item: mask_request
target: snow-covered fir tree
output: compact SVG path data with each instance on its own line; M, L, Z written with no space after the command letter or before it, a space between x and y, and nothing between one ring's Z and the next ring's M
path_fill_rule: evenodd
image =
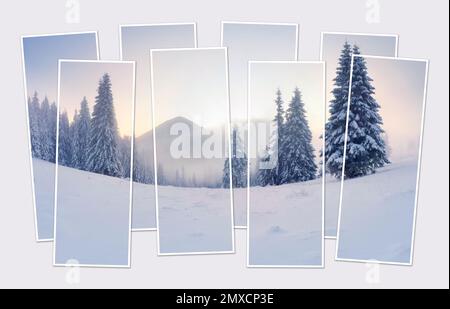
M42 160L51 161L52 157L53 157L54 149L52 149L51 124L52 120L51 118L50 105L47 97L46 96L42 102L41 101L39 120L40 133L39 137L40 137L41 156Z
M91 117L88 102L85 96L80 104L80 110L77 118L76 127L76 145L75 149L76 155L75 162L74 162L77 168L83 170L87 170L87 163L88 159L89 145L91 126Z
M119 159L118 142L119 137L113 102L112 87L109 74L105 73L100 80L92 116L91 127L91 133L89 145L89 152L87 162L87 166L89 171L101 174L117 177L121 177L122 173L122 167Z
M336 76L334 80L334 89L332 90L333 98L330 103L329 110L330 115L326 124L325 133L325 151L323 160L325 163L325 168L327 172L338 178L341 176L343 164L345 133L348 99L350 77L352 50L351 45L345 42L339 58L338 66L336 70Z
M247 186L247 158L242 141L237 130L236 126L232 131L231 141L232 159L231 157L232 179L232 184L233 188L241 188ZM229 164L230 158L227 158L224 164L222 182L222 187L229 188L230 186Z
M69 132L72 150L70 167L80 169L79 162L79 146L78 133L78 129L79 117L78 110L75 110L74 113L72 121L70 124Z
M121 163L122 167L123 177L125 178L129 178L131 174L130 172L131 170L131 137L127 136L123 136L125 137L119 139L119 159Z
M276 163L275 167L269 169L259 168L257 176L258 181L258 185L264 186L269 185L280 185L282 180L281 175L284 165L283 153L279 149L279 145L281 145L284 137L284 132L285 112L283 106L284 103L282 99L282 95L279 88L276 93L275 106L276 104L276 113L274 118L272 122L275 129L272 134L270 138L269 145L264 155L261 159L261 162L268 162L272 160ZM276 155L276 158L272 157Z
M278 185L282 183L282 176L281 176L284 166L285 161L283 157L284 153L281 151L279 151L279 145L283 145L283 141L285 136L284 132L285 118L285 112L283 106L284 102L283 102L280 89L278 89L276 94L276 98L275 102L276 106L276 114L273 120L273 123L275 127L274 136L273 134L271 143L275 149L274 150L273 155L277 155L276 166L270 171L271 177L271 181L274 185Z
M152 167L154 165L150 163L148 164L143 163L145 162L142 156L138 150L138 148L137 143L134 144L133 169L133 181L136 182L146 184L154 184L154 171Z
M306 118L306 112L302 99L300 90L296 87L292 99L286 112L285 121L283 132L284 136L279 145L279 152L281 152L283 157L283 168L281 172L281 180L280 184L300 182L315 179L317 175L317 167L315 160L314 149L312 145L312 134Z
M50 157L50 162L55 163L56 159L56 143L57 123L57 119L58 115L56 103L53 102L50 106L49 125L49 131L50 137L49 139L51 152Z
M65 111L59 115L59 133L58 142L59 140L58 147L58 164L71 167L72 161L72 144L70 131L70 127L67 113Z
M272 169L264 168L263 168L259 165L264 164L268 164L269 161L270 163L271 158L270 153L271 151L270 146L267 146L263 155L259 160L259 164L258 169L256 173L256 181L255 185L259 186L263 186L274 185Z
M32 157L37 158L42 158L41 144L39 143L41 142L39 121L40 111L40 104L37 92L35 92L32 98L28 100L29 125Z
M371 83L373 80L369 77L366 62L363 57L354 57L353 64L350 106L348 116L347 148L345 162L345 178L352 178L366 175L389 163L387 156L386 145L383 139L382 118L379 113L380 106L374 98L374 88ZM360 54L358 46L354 46L353 51L354 56Z

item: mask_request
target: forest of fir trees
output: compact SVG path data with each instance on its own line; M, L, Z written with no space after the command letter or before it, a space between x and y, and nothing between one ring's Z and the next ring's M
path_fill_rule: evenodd
M131 137L127 136L119 137L112 95L112 87L109 75L105 74L99 81L98 90L92 114L86 96L81 99L79 109L75 110L74 115L70 121L66 110L59 113L59 124L58 163L64 166L115 177L130 178L131 156ZM28 103L31 149L33 158L39 159L54 163L56 159L56 142L57 108L55 103L49 104L47 97L41 103L36 91L32 98L28 98ZM151 184L154 178L153 169L144 165L135 155L133 169L133 180L140 183Z

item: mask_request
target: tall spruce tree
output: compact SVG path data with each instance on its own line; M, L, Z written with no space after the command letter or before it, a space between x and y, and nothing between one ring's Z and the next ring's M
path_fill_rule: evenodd
M232 131L231 141L232 159L231 157L232 177L232 184L233 188L241 188L247 186L247 157L245 152L243 148L243 144L238 132L238 130L235 126ZM230 182L229 167L230 157L225 160L223 171L222 187L226 188L230 188Z
M282 95L280 89L277 89L275 102L276 108L276 113L274 118L272 122L275 128L269 142L269 146L266 148L266 152L260 161L266 163L274 159L275 159L276 165L275 167L268 169L259 168L257 175L257 181L258 185L264 186L271 185L277 185L281 184L282 179L281 175L283 168L284 164L283 153L280 151L279 146L282 145L282 141L284 137L285 113L283 106L284 103L282 99ZM273 158L274 155L277 158Z
M275 185L281 184L282 180L281 174L284 167L284 163L283 152L279 150L279 146L283 144L283 140L285 137L284 131L285 119L285 112L283 106L284 102L283 102L280 89L278 89L276 95L275 103L276 105L276 114L273 120L273 123L276 129L274 132L273 140L271 144L277 148L273 150L273 155L277 156L276 166L270 171L270 173L272 180L271 182Z
M89 151L87 165L89 171L101 174L117 177L122 177L122 167L119 159L118 144L118 131L113 102L112 87L109 74L105 73L99 82L98 91L95 101L91 124L91 133L89 145Z
M80 110L77 118L75 134L76 134L75 160L74 164L78 168L82 170L87 170L87 165L89 149L89 142L91 131L91 117L88 104L86 97L84 97L80 104Z
M284 136L279 146L279 150L283 155L283 169L281 173L281 184L300 182L315 179L317 175L317 167L315 160L314 149L312 145L312 135L306 117L306 112L302 99L300 90L296 88L293 96L286 113L284 128Z
M353 57L353 66L350 105L348 116L347 148L345 162L345 178L352 178L366 175L389 163L387 156L386 145L383 136L384 131L381 127L383 123L382 118L379 113L380 106L373 97L375 88L370 84L373 80L369 77L365 58L356 56L358 57ZM354 56L360 54L359 48L354 45L353 52Z
M72 144L70 131L70 127L67 113L65 111L59 115L59 133L58 142L59 140L58 147L58 164L61 165L70 167L72 162Z
M29 125L30 135L30 141L31 145L32 157L42 159L41 139L40 135L41 135L39 122L40 112L40 104L37 92L35 92L32 98L28 100Z
M343 164L345 133L349 88L351 64L352 50L351 45L346 41L341 52L338 66L336 70L336 76L334 80L334 89L332 90L333 98L330 103L329 110L330 115L326 124L325 133L325 157L324 159L326 171L338 178L341 176Z

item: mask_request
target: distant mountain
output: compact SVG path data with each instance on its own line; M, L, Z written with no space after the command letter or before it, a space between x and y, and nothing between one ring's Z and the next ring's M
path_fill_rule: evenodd
M159 176L162 175L166 183L173 185L200 186L215 187L221 184L225 158L223 157L208 159L203 157L197 158L193 158L194 140L194 132L200 132L207 133L208 131L187 118L181 117L176 117L165 122L156 127L156 133L158 169ZM146 165L153 166L153 131L149 131L135 139L135 152L140 161ZM174 130L171 135L171 130L181 126L187 129L189 144L190 156L187 158L174 158L171 154L171 144L180 136ZM222 130L222 153L226 153L224 135L227 130ZM202 135L201 140L201 145L203 145L210 135Z

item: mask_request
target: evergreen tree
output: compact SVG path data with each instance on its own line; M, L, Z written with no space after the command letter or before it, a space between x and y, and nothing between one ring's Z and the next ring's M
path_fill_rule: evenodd
M70 166L71 167L75 168L80 169L79 162L79 144L78 135L79 117L78 110L76 110L75 109L73 118L71 123L69 132L72 150Z
M68 117L67 113L65 111L59 115L59 136L58 141L59 139L58 148L58 164L70 167L72 162L72 145L70 133L70 129Z
M95 101L91 124L91 132L87 165L89 171L106 175L117 177L122 176L122 167L119 159L118 144L118 131L113 102L110 77L106 72L99 82L98 91Z
M315 163L314 149L312 145L312 135L306 117L306 113L302 99L300 90L296 88L292 99L286 112L286 118L283 131L284 136L279 146L279 150L283 155L283 169L281 172L281 180L280 184L298 182L311 180L316 178L317 172L317 166Z
M50 126L51 128L51 120L50 107L49 102L47 97L45 97L41 104L40 108L39 121L40 133L39 137L40 141L39 142L41 149L41 158L47 161L51 161L52 157L52 144Z
M151 166L153 165L148 165L144 164L142 159L140 156L135 143L134 148L134 156L133 161L134 159L133 168L133 181L136 182L146 184L153 184L154 182L154 172Z
M48 121L49 121L49 130L50 138L49 138L51 154L50 152L50 162L55 163L56 159L56 143L57 123L57 116L58 118L57 111L57 107L55 103L53 102L50 106L50 113Z
M256 176L256 185L263 186L272 185L276 184L274 183L273 174L273 170L259 167ZM259 159L260 163L266 163L270 162L271 158L270 151L271 151L270 146L267 146L264 155Z
M350 106L348 116L347 148L345 162L345 177L352 178L366 175L389 163L386 151L386 145L383 136L384 130L380 127L383 123L382 119L379 113L380 106L373 97L374 92L374 88L371 84L372 80L368 75L366 62L363 57L354 57L353 65ZM353 51L354 56L360 54L358 46L354 46Z
M89 149L89 142L91 130L91 117L88 104L86 97L84 97L80 104L80 111L77 118L75 131L76 135L76 143L74 159L75 160L74 165L78 168L82 170L87 170L87 165Z
M270 172L271 183L275 185L281 184L282 180L281 174L284 167L284 163L283 152L279 150L279 146L283 144L284 135L285 113L283 106L284 103L281 96L281 92L278 88L276 95L277 96L275 101L276 107L276 114L273 120L273 123L276 129L272 138L271 144L273 148L273 155L277 155L277 159L275 168L271 169Z
M245 152L243 148L243 144L238 132L237 128L233 128L232 132L231 143L232 156L231 160L232 176L232 184L233 188L241 188L247 186L247 157ZM229 164L230 158L227 158L224 164L222 182L222 187L229 189L230 185Z
M40 111L40 105L37 92L35 92L32 99L28 99L29 126L30 132L30 137L32 156L34 158L42 158L41 152L42 153L40 141L41 141L41 136L39 123Z
M275 128L275 129L270 138L269 146L267 147L266 152L260 161L263 162L269 162L273 159L276 159L276 167L268 169L263 168L259 168L257 174L257 184L262 186L271 185L277 185L281 184L281 173L283 169L283 153L279 149L279 145L281 145L284 137L284 132L285 112L283 107L284 101L283 103L281 92L279 88L276 93L275 106L276 104L276 113L274 118L272 122ZM276 158L272 157L276 155Z
M122 137L124 138L119 139L119 159L121 163L123 171L123 177L126 178L130 178L131 164L131 137L127 136Z
M345 132L349 88L352 52L351 45L345 42L339 60L339 64L336 70L336 76L334 80L334 88L332 91L333 97L334 97L330 103L329 111L330 115L326 124L325 133L325 159L324 159L326 171L338 178L340 177L342 172L344 148Z

